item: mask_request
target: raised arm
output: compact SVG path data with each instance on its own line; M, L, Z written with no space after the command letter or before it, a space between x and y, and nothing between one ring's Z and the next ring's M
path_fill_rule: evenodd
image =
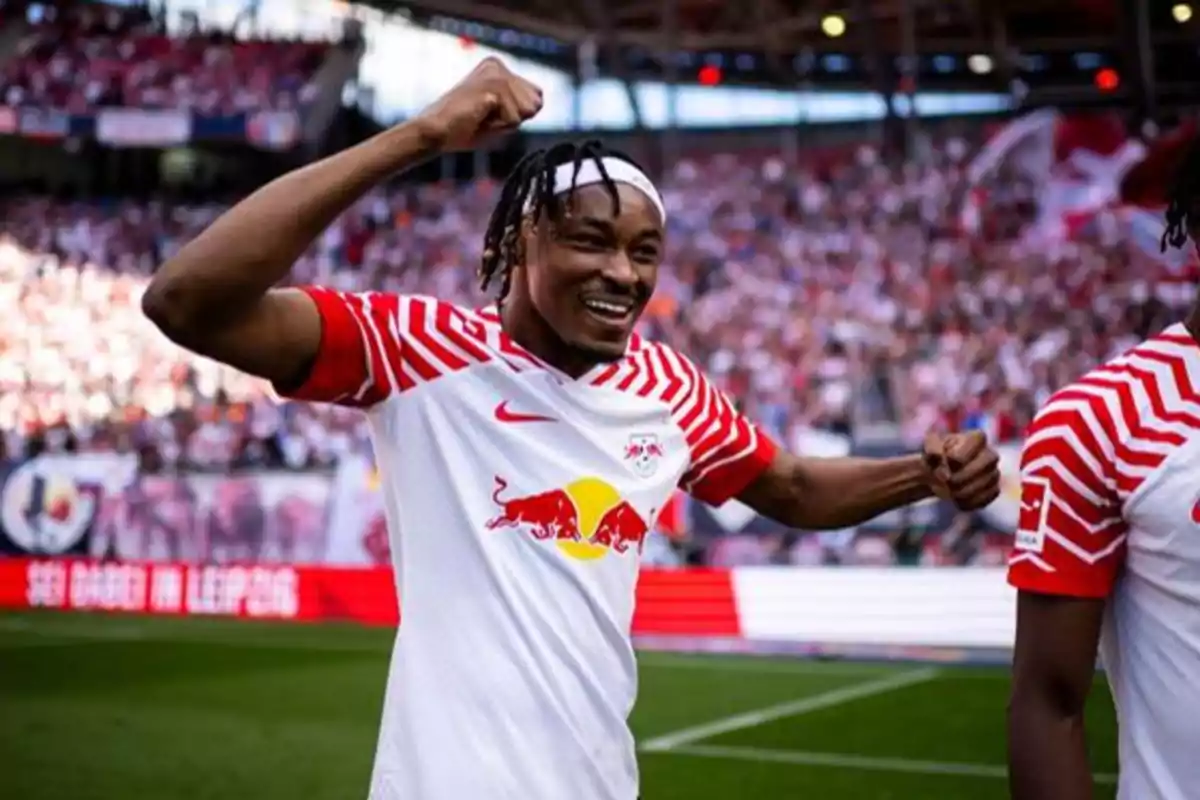
M285 389L305 382L322 345L322 312L311 292L274 288L316 237L355 201L380 182L440 152L474 147L487 135L512 130L541 110L541 90L510 72L498 59L489 58L423 113L356 146L278 178L234 206L160 268L142 299L143 312L173 341L190 350L268 380Z
M321 319L314 301L303 290L274 288L323 229L376 183L432 154L433 146L417 124L406 124L386 131L361 144L276 179L231 208L159 269L143 297L142 310L171 341L200 354L287 387L304 381L321 342Z

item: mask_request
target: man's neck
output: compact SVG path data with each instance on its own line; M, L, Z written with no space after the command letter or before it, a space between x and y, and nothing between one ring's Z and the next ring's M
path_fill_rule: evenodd
M499 307L502 330L510 339L548 365L573 378L577 378L585 374L595 366L595 362L584 358L560 338L527 299L511 293Z

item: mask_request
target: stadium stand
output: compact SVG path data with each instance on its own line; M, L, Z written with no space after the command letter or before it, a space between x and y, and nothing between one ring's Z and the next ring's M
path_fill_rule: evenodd
M396 585L382 486L366 423L355 410L280 401L264 383L173 346L144 316L139 301L155 270L235 202L271 178L354 143L419 109L489 51L539 73L547 105L540 117L491 149L436 158L362 198L298 260L289 281L487 304L477 276L486 222L512 164L553 137L597 135L639 158L660 187L669 213L665 266L639 332L681 350L783 446L805 455L886 457L913 451L928 430L983 429L1001 457L1001 498L973 513L933 497L842 530L792 530L733 500L716 509L679 492L647 514L629 627L637 645L639 698L631 720L646 797L982 798L1008 796L1000 745L1017 597L1003 577L1023 509L1018 458L1032 415L1056 389L1175 320L1194 302L1200 271L1193 251L1158 252L1174 142L1195 136L1194 124L1159 136L1196 111L1198 60L1192 4L993 2L720 3L713 0L495 3L437 0L0 0L0 666L0 755L13 798L361 797L379 725L382 678L398 625L417 618ZM1114 798L1118 768L1115 714L1098 675L1087 724L1097 797ZM594 477L530 490L586 507Z
M1000 441L1017 439L1035 407L1058 386L1163 324L1185 294L1168 290L1189 277L1146 262L1103 216L1082 235L1045 249L1022 235L1034 217L1017 186L1002 186L982 213L990 224L972 233L959 220L967 153L894 168L851 162L819 171L778 159L722 156L677 164L664 189L672 220L670 261L644 329L695 355L747 411L786 441L807 427L848 433L863 403L885 418L902 421L910 440L932 426L987 426ZM327 462L339 448L366 446L340 412L276 408L261 383L186 355L153 332L138 311L138 296L151 270L220 213L219 205L62 203L40 197L4 202L0 257L7 302L19 312L0 319L0 338L8 343L0 360L0 419L15 453L31 440L51 449L136 441L156 448L168 464L197 459L207 466L269 458L296 466ZM482 229L497 187L485 180L459 187L439 184L399 186L372 194L329 230L294 270L294 280L486 302L474 289ZM162 423L160 419L219 415L230 431L215 437L210 423ZM62 431L41 443L35 432Z
M61 8L48 6L44 18L32 25L17 46L17 55L0 70L0 100L10 107L48 107L81 114L98 107L189 109L206 114L233 114L237 112L298 109L315 99L316 87L311 82L329 47L323 43L268 40L238 40L221 31L199 31L187 37L168 37L146 8L65 3Z
M878 426L888 431L889 448L912 447L930 428L984 428L995 443L1017 444L1034 411L1054 389L1161 326L1189 301L1197 268L1157 258L1151 211L1132 223L1111 178L1139 147L1114 118L1033 114L997 127L956 126L898 162L852 133L830 150L727 146L724 153L698 150L669 165L660 178L670 217L667 264L642 330L692 355L745 412L793 450L861 445ZM317 100L340 102L341 86L317 78L332 53L348 54L337 75L350 75L361 41L341 30L353 48L193 23L168 31L161 12L136 5L6 3L0 38L0 122L33 140L83 147L115 145L86 187L49 194L8 192L0 203L0 301L15 312L0 315L0 447L11 460L61 452L138 453L143 470L319 469L371 454L364 424L353 412L278 402L263 383L186 353L163 339L141 315L138 300L152 270L227 208L223 201L293 164L240 154L218 169L237 178L218 191L196 179L187 196L162 194L153 176L132 200L125 176L143 173L184 185L204 171L194 165L220 159L177 146L160 165L126 154L139 143L140 111L192 117L162 128L163 146L242 136L242 144L282 152L296 145ZM374 191L330 228L296 266L291 280L343 288L427 294L463 303L487 303L476 287L482 234L504 167L481 170L475 161L471 180L409 180ZM839 562L838 544L827 537L811 541L750 525L751 532L782 537L765 545L731 540L703 557L711 561ZM1023 165L1015 139L1034 143L1057 179ZM14 149L6 160L25 174L26 161L71 169L59 154L26 159ZM859 556L860 561L902 560L903 539ZM259 123L274 111L296 122L281 133ZM972 524L955 520L944 550L954 550ZM937 563L964 563L974 556L937 551ZM740 526L712 516L704 524L727 533ZM885 523L890 532L914 527L908 517ZM233 120L233 127L203 130L212 121ZM689 521L665 526L686 537Z

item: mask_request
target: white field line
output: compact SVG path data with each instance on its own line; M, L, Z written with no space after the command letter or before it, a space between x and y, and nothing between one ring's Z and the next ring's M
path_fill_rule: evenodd
M788 702L730 716L677 730L645 741L640 748L645 751L658 752L665 751L727 733L757 726L783 718L801 715L929 681L939 674L939 669L930 667L911 670L796 699Z
M847 754L776 750L747 747L692 744L679 746L663 752L683 756L720 759L732 759L759 762L769 762L802 766L830 767L872 771L932 775L940 775L1003 779L1007 777L1007 767L996 765L916 760L904 758L886 758ZM1103 785L1116 784L1117 775L1100 773L1092 776L1095 783Z
M639 651L637 659L640 667L654 669L711 671L718 672L741 672L761 674L799 674L814 675L876 677L882 674L892 675L895 667L886 663L873 663L826 661L813 661L798 657L791 661L778 658L764 658L749 654L734 659L727 656L710 657L648 651Z

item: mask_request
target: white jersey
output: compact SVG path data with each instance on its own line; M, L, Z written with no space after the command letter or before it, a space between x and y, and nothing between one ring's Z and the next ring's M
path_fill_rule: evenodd
M1190 800L1200 785L1200 760L1195 756L1200 711L1200 345L1178 324L1053 395L1032 426L1022 456L1021 516L1008 578L1016 588L1048 593L1109 599L1101 642L1101 656L1115 700L1119 722L1119 800Z
M370 791L370 800L634 800L639 790L635 748L626 720L635 700L637 676L630 636L638 563L645 536L678 485L707 502L720 505L758 476L774 456L774 445L736 412L690 363L669 348L632 337L626 357L573 379L542 363L503 334L495 309L465 310L430 298L306 289L319 308L324 325L319 356L306 384L290 396L361 407L368 412L385 501L402 619L392 659Z

